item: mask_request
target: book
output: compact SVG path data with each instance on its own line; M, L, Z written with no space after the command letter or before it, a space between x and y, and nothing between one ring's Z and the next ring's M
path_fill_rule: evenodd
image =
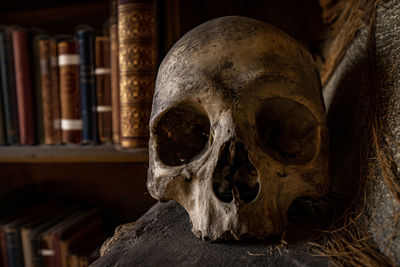
M53 124L54 144L61 144L61 117L60 102L59 81L58 74L59 76L58 69L58 62L57 41L53 37L50 41L51 71L52 96L51 100L52 106Z
M43 143L50 145L57 143L56 138L54 123L55 118L54 114L53 101L54 97L52 95L54 91L53 79L53 75L51 43L51 38L44 36L39 36L37 40L35 41L37 46L39 62L40 62L40 84L42 112L43 134Z
M35 144L35 126L36 122L35 117L34 103L35 99L33 89L33 84L31 64L29 39L27 31L23 28L17 27L12 27L12 34L13 53L14 61L14 69L16 86L17 102L18 111L19 133L20 144L25 145L30 145Z
M58 43L58 54L59 76L60 101L61 111L61 120L62 142L65 143L81 143L81 138L83 125L81 117L79 85L79 56L75 39L71 39L69 40L63 40Z
M5 145L6 143L5 127L4 116L3 99L1 92L1 89L0 92L0 145ZM0 90L1 88L1 83L0 85Z
M31 65L29 53L28 35L26 30L15 26L11 31L12 37L14 64L14 70L15 76L18 112L19 134L20 144L25 145L31 145L35 143L35 118L34 101L33 82L31 70Z
M119 64L118 41L118 26L117 21L115 16L110 19L110 57L111 79L111 88L112 110L112 128L113 144L120 144L120 108L119 101L120 103L119 86Z
M0 230L4 238L4 244L6 248L7 262L7 266L14 267L18 267L23 266L23 259L21 239L20 230L21 226L47 213L56 207L58 203L47 202L30 207L18 213L10 219L0 224Z
M3 100L3 107L6 137L7 144L11 145L15 145L19 143L19 134L18 117L17 100L15 84L13 49L11 31L9 27L1 26L0 29L0 67L1 85Z
M7 249L5 241L4 230L3 232L1 228L0 231L0 262L1 266L6 267L8 266L8 260ZM0 224L2 223L0 220Z
M74 223L79 218L83 211L77 211L76 213L72 214L66 218L49 228L42 232L40 236L41 243L40 250L40 255L42 255L43 259L44 266L51 267L56 265L55 254L55 245L53 242L53 236L58 235L60 231L69 225Z
M42 247L42 255L46 257L46 266L57 266L61 261L60 257L59 241L60 239L70 235L78 230L91 221L99 216L99 210L95 209L93 209L86 211L82 211L78 213L72 215L55 225L51 228L42 233L41 237L43 246Z
M71 266L86 267L88 266L100 256L100 248L102 244L106 239L103 234L101 234L94 232L87 238L70 246L67 252L67 266Z
M83 241L88 238L93 238L93 235L101 235L102 221L100 217L97 217L90 221L79 229L73 232L63 236L59 239L55 239L54 241L56 245L57 250L56 251L57 262L56 267L67 267L68 251L70 247Z
M83 128L82 131L82 143L98 143L97 124L97 118L95 109L96 105L96 92L94 70L94 45L95 31L91 27L84 25L80 25L77 30L78 47L79 51L80 61L79 70L80 68L80 88L81 108Z
M41 254L39 254L41 248L41 244L40 233L47 229L73 212L77 208L70 206L60 206L37 218L29 222L21 227L21 239L23 251L24 261L24 267L43 266L44 261Z
M41 88L40 65L40 61L37 46L36 39L45 34L41 29L37 28L28 28L27 31L28 51L29 61L31 64L30 68L31 74L31 79L32 83L31 85L33 98L32 103L33 114L35 123L34 128L35 144L40 144L44 143L44 138L43 117L42 119L43 114L42 103Z
M12 187L1 191L0 194L0 260L0 266L8 266L8 260L7 249L4 231L3 226L7 223L20 216L21 216L21 209L24 213L31 206L43 200L43 196L37 194L36 187L32 184L27 184L25 185Z
M105 36L97 36L95 40L95 61L96 69L95 67L96 81L97 103L96 111L97 111L99 139L100 143L112 143L112 118L111 95L111 82L110 78L111 74L110 63L110 53L109 38Z
M79 267L87 267L96 260L100 257L100 250L103 243L106 239L107 238L101 238L101 235L99 241L96 240L94 244L95 244L99 245L93 248L93 247L89 250L79 257Z
M156 29L155 6L154 1L136 0L118 0L118 34L119 56L119 73L120 95L120 144L121 148L148 147L149 129L148 127L151 109L152 99L154 92L154 85L156 65Z

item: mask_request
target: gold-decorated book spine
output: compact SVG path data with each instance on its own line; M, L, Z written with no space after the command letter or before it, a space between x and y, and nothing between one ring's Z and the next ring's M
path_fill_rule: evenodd
M119 52L119 73L120 95L120 144L121 148L135 148L148 146L149 132L149 121L154 90L154 86L156 63L156 29L155 6L154 1L148 1L118 0L118 30Z
M113 23L110 27L110 51L111 79L112 101L112 125L113 141L116 145L120 143L120 105L119 82L119 69L118 46L118 23Z
M54 135L52 105L52 92L51 61L50 40L48 39L38 40L38 45L40 65L40 72L42 104L42 108L44 135L44 144L55 144Z

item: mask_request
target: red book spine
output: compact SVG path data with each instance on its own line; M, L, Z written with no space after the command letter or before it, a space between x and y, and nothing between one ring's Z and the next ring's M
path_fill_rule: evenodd
M12 34L13 50L17 97L18 115L20 135L20 143L23 145L30 145L35 143L35 129L33 101L34 101L32 84L31 73L31 67L28 46L28 40L26 30L17 28L12 30Z

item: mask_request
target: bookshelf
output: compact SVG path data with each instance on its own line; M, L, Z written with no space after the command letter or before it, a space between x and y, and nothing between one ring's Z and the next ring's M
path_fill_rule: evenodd
M109 228L114 229L117 225L133 221L143 214L154 202L148 193L146 188L148 153L148 148L120 150L115 145L30 145L24 146L18 145L16 146L0 146L0 191L10 187L33 183L37 185L41 191L54 196L73 200L83 205L88 203L101 208L107 215ZM17 25L27 28L40 28L50 35L67 34L73 34L77 26L83 24L90 25L99 32L103 31L104 24L110 16L111 0L67 0L54 1L46 0L35 2L23 0L0 2L0 25Z
M144 148L125 150L120 151L115 147L111 145L91 146L81 146L77 145L61 146L51 146L41 145L39 146L8 146L0 147L0 163L103 163L108 162L117 163L119 162L144 163L148 161L148 149Z

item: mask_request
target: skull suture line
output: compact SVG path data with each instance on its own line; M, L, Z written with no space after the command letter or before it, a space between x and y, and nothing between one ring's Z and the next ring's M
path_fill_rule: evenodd
M150 162L147 186L152 196L160 201L174 200L181 204L190 215L193 233L202 239L239 239L250 236L265 238L271 234L281 232L286 225L288 208L295 199L301 197L320 197L327 191L329 185L328 170L328 145L325 110L322 98L320 80L312 57L298 42L276 28L259 21L242 17L223 17L203 24L189 32L175 44L161 64L157 77L150 124L151 135L149 144Z

